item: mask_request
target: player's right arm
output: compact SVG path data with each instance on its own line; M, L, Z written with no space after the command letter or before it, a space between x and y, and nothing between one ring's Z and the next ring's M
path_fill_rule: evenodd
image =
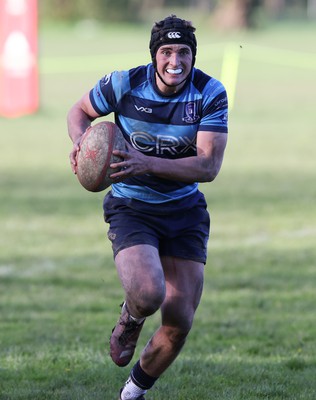
M91 122L100 116L94 109L91 103L88 92L77 102L71 107L67 116L68 133L73 143L73 147L71 152L69 156L72 170L76 174L76 157L79 150L80 149L79 144L82 136L85 132L87 128L91 126Z

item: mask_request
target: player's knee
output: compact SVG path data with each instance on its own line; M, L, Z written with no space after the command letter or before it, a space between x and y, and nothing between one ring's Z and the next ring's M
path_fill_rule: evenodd
M165 285L155 285L155 287L152 286L147 288L143 288L139 291L133 293L133 305L135 310L137 314L146 317L152 315L160 308L165 298Z
M148 316L154 314L160 307L163 302L165 295L164 291L154 291L156 292L151 292L144 295L140 297L137 303L137 307L141 315L145 315Z
M168 339L168 340L174 349L178 349L182 347L183 346L190 331L191 326L187 325L185 326L173 327L169 327L165 328L165 333Z

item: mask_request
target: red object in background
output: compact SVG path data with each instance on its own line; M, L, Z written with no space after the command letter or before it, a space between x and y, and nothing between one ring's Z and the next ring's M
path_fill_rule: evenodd
M37 48L37 0L0 0L0 115L7 117L18 117L27 114L31 114L37 110L39 101L38 88L38 71Z

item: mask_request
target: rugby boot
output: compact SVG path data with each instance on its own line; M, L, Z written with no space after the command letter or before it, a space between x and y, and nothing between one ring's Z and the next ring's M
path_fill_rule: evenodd
M137 397L138 398L134 400L145 400L145 398L142 394L141 396ZM121 394L123 390L123 388L121 388L120 392L120 396L118 400L123 400L121 398Z
M112 359L115 364L121 367L128 365L132 358L134 354L137 342L138 339L145 320L139 324L135 321L130 318L130 314L128 310L125 301L121 306L122 308L120 317L115 327L113 328L112 333L110 340L110 355Z

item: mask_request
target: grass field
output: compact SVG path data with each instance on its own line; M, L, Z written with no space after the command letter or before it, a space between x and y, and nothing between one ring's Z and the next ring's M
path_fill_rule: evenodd
M230 137L222 172L214 183L200 185L206 195L212 219L212 237L210 241L204 294L187 345L178 359L147 396L149 400L183 399L224 400L314 400L316 396L316 332L315 315L316 293L316 233L315 136L316 118L315 107L316 75L315 26L283 24L254 33L220 36L201 28L197 66L219 78L224 49L227 43L236 43L241 49L235 104L230 114ZM13 120L1 119L0 156L0 306L1 318L0 341L0 400L93 399L114 400L129 371L115 367L108 356L107 341L118 316L123 293L118 282L102 216L102 193L92 195L81 188L70 170L68 156L72 145L67 136L65 118L69 107L104 74L118 68L126 68L148 62L148 31L120 26L98 32L87 30L85 34L74 28L42 29L40 39L41 63L41 109L37 114ZM135 358L159 322L159 314L146 321Z

